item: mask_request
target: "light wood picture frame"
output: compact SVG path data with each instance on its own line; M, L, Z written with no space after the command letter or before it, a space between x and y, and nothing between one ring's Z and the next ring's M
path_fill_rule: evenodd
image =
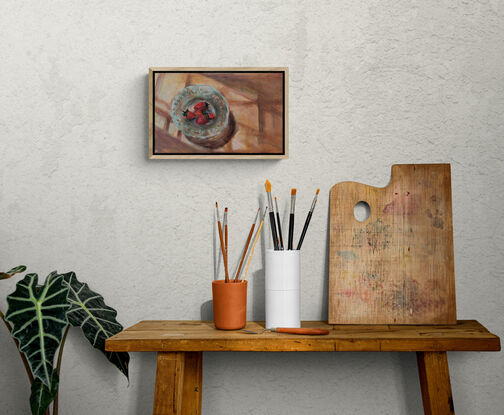
M288 159L288 68L282 67L206 68L186 67L182 68L149 68L149 159Z

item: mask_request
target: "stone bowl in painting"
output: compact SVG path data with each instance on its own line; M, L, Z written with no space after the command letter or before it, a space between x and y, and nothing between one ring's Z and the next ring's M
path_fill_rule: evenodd
M229 106L225 98L219 91L212 87L207 85L191 85L180 90L172 101L171 110L171 117L176 127L188 138L195 138L201 140L208 140L218 135L227 127L229 119ZM195 105L202 101L208 103L208 111L215 114L215 118L208 121L208 123L203 125L198 125L195 119L189 120L184 117L184 111L193 111Z

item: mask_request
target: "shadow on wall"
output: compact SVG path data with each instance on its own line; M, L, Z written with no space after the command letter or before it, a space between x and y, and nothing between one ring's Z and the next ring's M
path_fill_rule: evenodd
M252 312L253 320L265 320L265 262L267 239L267 229L266 218L265 216L263 226L258 243L260 244L261 254L262 268L254 273L252 277L253 281L253 293ZM262 213L266 209L265 196L261 193L258 197L258 203ZM258 256L258 252L255 252L254 256Z
M423 414L423 405L421 402L421 393L419 377L414 375L415 371L418 375L418 371L415 357L412 358L412 354L414 357L416 353L397 353L398 365L402 382L399 383L405 403L406 415L419 415Z
M423 415L421 395L414 353L367 353L355 352L335 353L331 352L265 353L235 352L211 352L204 354L203 393L203 406L208 414L296 414L347 414L351 413L374 414L381 413L411 415ZM221 397L222 384L236 385L241 391L235 390L240 399L225 399ZM279 400L278 396L282 396L281 405L275 406L271 403ZM398 376L395 371L400 368L402 373Z
M211 300L210 300L203 302L200 308L200 316L201 320L206 321L212 321L213 319L213 301Z
M136 365L142 369L138 371L137 377L135 380L135 385L137 390L136 409L136 414L148 414L152 413L152 409L154 397L156 371L157 353L135 353L134 356Z
M142 129L145 133L142 142L142 153L146 161L149 161L148 146L148 137L149 115L149 111L144 111L143 121L142 125ZM143 99L146 104L147 102L146 108L148 108L149 100L149 75L147 74L141 77L143 85Z
M330 246L330 208L327 211L327 222L326 229L328 230L326 233L326 246L325 257L324 278L324 282L322 287L322 291L321 312L321 320L326 321L328 320L328 304L329 300L328 296L329 290L329 268Z
M252 277L253 283L252 313L252 320L265 321L265 272L264 267L262 269L254 272Z

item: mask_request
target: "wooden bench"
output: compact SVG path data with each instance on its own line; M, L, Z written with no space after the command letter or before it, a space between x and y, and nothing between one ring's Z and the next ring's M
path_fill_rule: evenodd
M221 331L214 328L213 322L203 321L143 321L106 340L106 351L143 352L158 352L154 404L154 414L196 415L201 413L202 383L202 351L304 352L381 351L416 352L425 414L436 415L454 414L447 355L446 351L500 351L500 339L475 320L463 320L454 325L424 326L420 325L331 325L318 321L304 321L301 327L325 328L331 330L328 336L291 335L267 332L257 335L244 333L240 331ZM253 331L261 331L264 327L264 322L248 322L246 328Z

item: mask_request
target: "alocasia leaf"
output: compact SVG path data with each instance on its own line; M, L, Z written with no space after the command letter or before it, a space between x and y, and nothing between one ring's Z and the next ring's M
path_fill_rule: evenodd
M46 386L39 378L35 379L31 386L30 404L32 415L44 415L47 409L51 403L55 398L58 391L59 378L56 369L54 369L52 374L51 381L51 387Z
M0 280L5 279L7 279L18 273L22 273L22 272L26 271L26 266L22 265L15 267L10 270L6 272L0 272Z
M7 274L11 274L12 275L26 271L26 266L24 265L20 265L16 267L15 267L8 271L7 270Z
M20 351L25 353L33 375L52 390L51 383L54 357L62 338L62 331L68 323L66 313L69 307L67 300L68 287L63 282L63 275L58 275L57 272L51 272L43 285L38 286L38 275L32 273L27 275L16 284L16 290L7 297L8 309L5 317L13 326L12 336L18 340Z
M116 320L117 312L112 308L106 305L102 296L91 290L87 283L81 283L73 272L63 274L64 282L69 288L68 295L68 301L72 307L67 312L68 320L70 324L81 328L85 336L95 349L96 348L103 352L109 361L115 365L127 378L128 376L129 354L124 352L109 352L105 351L105 340L123 329L122 325Z

